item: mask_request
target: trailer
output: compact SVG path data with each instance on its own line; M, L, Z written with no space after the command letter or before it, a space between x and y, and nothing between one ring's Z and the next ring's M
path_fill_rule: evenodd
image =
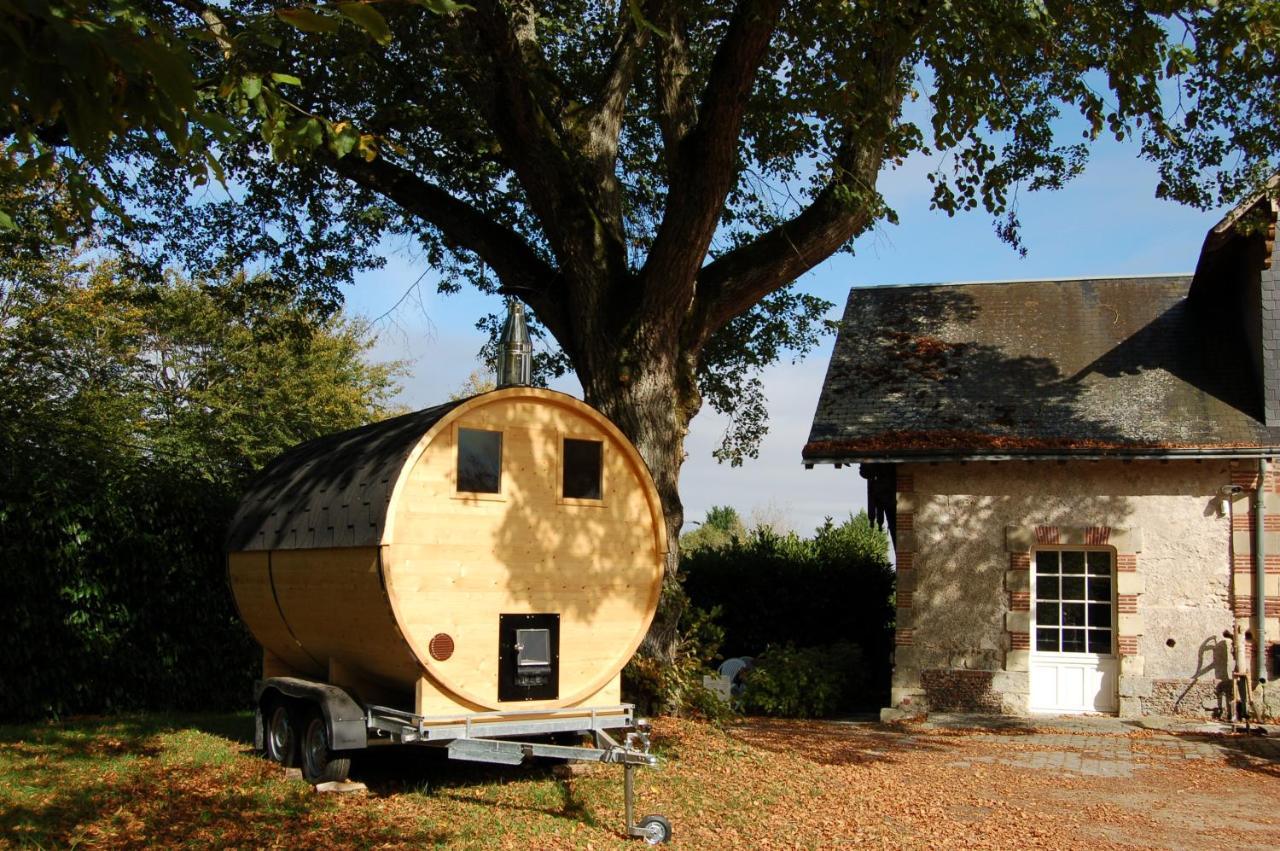
M311 782L340 779L354 751L390 744L443 747L451 758L510 764L541 756L615 763L624 766L628 834L662 841L671 827L660 815L632 822L632 770L653 763L646 733L621 698L620 673L646 634L657 608L668 547L665 521L657 489L637 449L605 415L572 396L527 385L529 344L520 305L513 302L504 335L499 389L300 444L272 461L249 487L233 519L226 543L228 579L240 617L263 648L263 671L256 695L260 747L283 764L297 759ZM569 747L538 740L555 733L582 733L594 738L595 747Z
M654 845L671 840L671 822L660 813L634 818L634 772L637 766L656 767L658 758L651 753L648 723L634 717L634 707L630 704L582 709L520 710L427 717L392 707L361 704L342 688L301 678L277 677L255 682L255 747L267 757L285 766L299 766L305 780L315 784L346 779L353 755L370 748L392 745L442 748L450 759L515 766L537 757L619 765L623 769L625 834ZM545 740L549 736L569 733L592 738L594 747L554 744Z

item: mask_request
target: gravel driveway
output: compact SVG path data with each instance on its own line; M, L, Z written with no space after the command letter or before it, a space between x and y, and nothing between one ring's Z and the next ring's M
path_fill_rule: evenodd
M761 833L734 836L728 844L744 846L968 848L1280 848L1280 728L1268 736L1229 734L1220 726L1151 719L1138 724L1110 718L1005 719L975 716L935 716L925 723L887 726L873 723L751 720L732 727L731 739L777 755L776 769L789 775L777 780L790 790L768 801L759 811Z

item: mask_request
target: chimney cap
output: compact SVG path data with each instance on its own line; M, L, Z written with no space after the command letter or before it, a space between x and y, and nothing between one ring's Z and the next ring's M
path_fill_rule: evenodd
M532 348L525 317L524 306L514 295L507 294L508 312L498 344L497 387L520 386L527 386L531 384Z

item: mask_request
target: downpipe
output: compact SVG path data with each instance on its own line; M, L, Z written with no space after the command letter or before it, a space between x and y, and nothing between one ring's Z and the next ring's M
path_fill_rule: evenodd
M1253 511L1254 542L1253 546L1254 590L1253 598L1254 614L1253 646L1254 650L1253 671L1255 682L1261 685L1266 682L1267 675L1266 658L1267 652L1265 610L1266 595L1265 554L1265 530L1264 526L1266 482L1269 460L1265 457L1258 460L1258 485L1254 492Z

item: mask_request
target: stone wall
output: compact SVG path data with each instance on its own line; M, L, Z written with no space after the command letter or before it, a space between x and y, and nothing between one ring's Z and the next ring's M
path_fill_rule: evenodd
M921 681L927 703L931 710L947 712L1000 713L1002 708L1001 696L992 689L995 674L988 670L930 669L921 672Z
M1080 545L1110 548L1116 558L1120 714L1128 716L1154 711L1207 715L1218 679L1226 673L1221 635L1232 626L1232 517L1246 506L1219 498L1219 489L1233 481L1229 462L1009 462L903 465L899 468L898 527L899 609L892 701L896 707L913 710L970 703L1017 715L1028 712L1030 637L1033 627L1030 606L1029 562L1037 546ZM984 672L981 676L945 677L947 671ZM973 682L986 680L979 697L974 697Z
M1220 680L1203 678L1190 682L1183 680L1153 680L1148 696L1143 699L1144 714L1202 717L1219 713L1229 699L1228 685Z

